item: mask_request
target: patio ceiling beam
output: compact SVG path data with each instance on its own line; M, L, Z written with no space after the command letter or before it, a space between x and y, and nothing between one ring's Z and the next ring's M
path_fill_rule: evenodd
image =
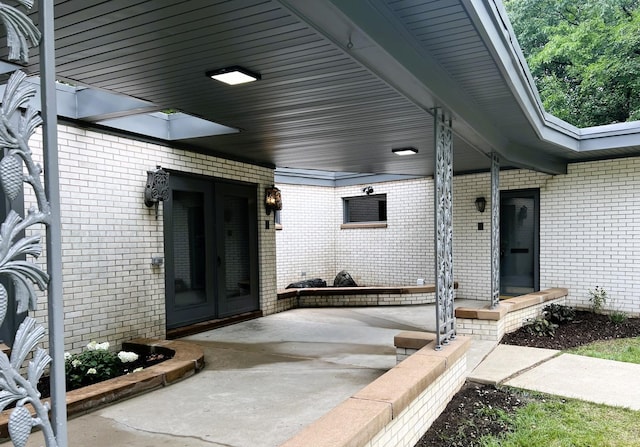
M279 0L282 4L331 40L347 54L362 64L408 99L430 113L438 106L453 111L453 131L480 151L486 154L496 151L503 158L519 166L552 174L566 173L566 162L557 157L540 157L539 151L532 151L517 145L496 128L483 112L468 99L460 87L440 66L437 60L430 54L420 49L413 39L395 19L385 4L377 0L366 2L357 2L349 0L333 0L309 2L304 0Z
M129 96L116 94L99 90L92 88L78 88L75 93L76 107L76 114L75 118L90 122L95 122L107 119L117 118L159 111L162 107L147 101L140 100Z

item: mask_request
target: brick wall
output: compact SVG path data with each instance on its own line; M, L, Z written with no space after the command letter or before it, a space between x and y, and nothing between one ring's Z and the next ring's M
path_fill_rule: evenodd
M78 349L91 340L107 340L114 345L135 337L165 337L165 321L164 268L151 266L151 256L164 256L162 205L157 220L154 208L147 208L143 202L146 172L158 165L168 169L257 184L259 231L260 295L261 307L266 314L276 311L275 268L275 231L272 225L269 230L261 223L265 215L262 202L264 187L273 184L273 170L163 146L64 125L59 125L59 152L63 257L63 288L65 312L65 337L68 349ZM37 162L42 160L40 135L33 137L32 146ZM42 298L36 316L41 320L46 320L46 298ZM28 193L24 199L27 208L35 202Z
M640 253L637 240L640 232L640 159L636 157L602 161L570 164L566 175L548 175L525 170L513 170L500 172L500 190L509 190L538 188L540 192L540 288L565 287L569 289L568 304L580 307L589 307L588 290L600 286L607 290L610 299L605 308L611 310L622 310L635 315L640 314ZM490 216L488 212L481 214L474 210L474 197L482 195L488 199L487 210L490 209L490 180L489 173L454 177L454 216L455 276L459 284L458 297L488 300L490 289L489 278ZM485 231L477 231L476 221L485 223Z
M278 289L283 288L291 282L318 277L332 284L335 276L340 270L347 270L359 285L377 286L415 285L418 278L425 278L429 284L433 282L433 260L425 254L432 252L433 238L433 200L432 191L427 180L418 179L399 182L375 183L375 194L387 194L387 228L360 228L340 229L343 219L343 197L363 196L362 189L365 185L332 188L326 187L279 184L283 197L282 230L277 232L278 269ZM301 272L306 272L306 278L301 276Z
M608 291L610 300L605 308L623 310L633 314L640 314L640 242L640 157L570 164L566 175L553 176L525 170L502 171L500 175L501 190L540 189L540 288L566 287L570 289L569 304L588 307L588 290L600 285ZM425 278L428 284L433 282L433 209L432 178L374 184L375 193L387 194L388 228L355 229L339 230L342 219L342 197L362 195L362 185L334 189L281 184L287 213L282 232L277 235L278 255L278 288L283 287L294 278L298 263L304 263L305 271L318 271L318 275L330 281L338 270L347 269L362 285L414 285L417 278ZM488 173L454 176L454 275L459 284L456 296L469 299L490 300L490 177ZM312 230L305 221L308 212L296 207L296 197L304 196L310 202L317 191L322 194L323 214L314 216L314 225L321 229L322 239L328 241L326 246L315 245L314 250L297 255L290 253L296 245L293 235L298 230L298 237L313 238ZM475 208L475 198L481 196L487 199L486 211L480 214ZM478 223L483 223L484 229L478 231ZM331 253L335 253L335 261L331 264Z

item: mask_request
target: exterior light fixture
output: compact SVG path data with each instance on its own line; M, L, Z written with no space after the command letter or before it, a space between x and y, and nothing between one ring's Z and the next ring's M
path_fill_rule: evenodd
M158 205L159 201L169 200L169 173L165 171L158 165L154 171L147 171L147 181L145 189L144 200L145 206L152 207L155 205L156 211L156 219L158 215Z
M374 191L373 187L371 186L367 186L363 188L362 192L363 192L367 195L371 195Z
M260 75L252 72L240 66L233 66L206 72L206 76L229 85L236 85L255 81L261 79Z
M485 210L486 205L486 201L485 197L477 197L475 201L475 205L478 212L483 213Z
M266 214L269 215L272 211L281 210L282 206L281 191L274 186L265 188L265 204Z
M398 148L392 149L392 152L397 155L402 156L410 155L414 155L418 153L417 149L413 147L406 147L404 148Z

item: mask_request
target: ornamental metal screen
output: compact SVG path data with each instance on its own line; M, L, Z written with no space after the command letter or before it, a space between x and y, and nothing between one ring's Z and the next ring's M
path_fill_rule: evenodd
M491 304L490 308L494 308L499 304L500 288L500 204L499 181L499 157L496 153L492 153L491 156Z
M441 349L442 345L447 343L456 336L454 313L453 247L453 228L452 224L453 202L452 192L453 170L453 152L451 122L451 118L446 116L442 110L437 109L435 115L435 131L434 196L435 204L434 208L435 218L435 257L436 311L437 336L436 349Z

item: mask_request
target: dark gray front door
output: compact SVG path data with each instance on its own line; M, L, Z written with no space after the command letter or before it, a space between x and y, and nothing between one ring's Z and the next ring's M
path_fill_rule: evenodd
M170 199L164 203L164 212L166 275L165 287L167 328L169 329L258 309L256 196L255 187L217 182L200 178L184 177L173 173L170 177Z
M500 256L501 260L500 269L500 295L520 295L539 290L539 189L533 189L529 190L507 191L501 192L500 207Z

